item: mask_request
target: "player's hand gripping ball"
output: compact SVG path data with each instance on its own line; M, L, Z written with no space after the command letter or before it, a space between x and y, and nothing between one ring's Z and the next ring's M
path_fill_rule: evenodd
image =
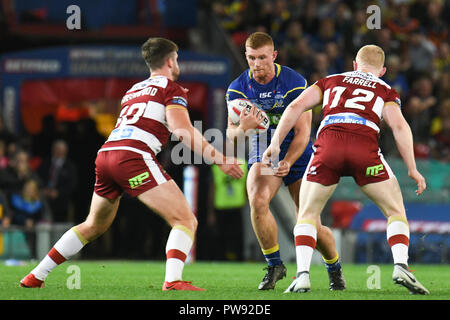
M235 125L239 124L241 112L249 113L254 105L250 101L246 99L234 99L228 103L228 114L231 120ZM257 115L261 121L255 130L259 133L267 130L270 124L269 118L265 112L259 109Z

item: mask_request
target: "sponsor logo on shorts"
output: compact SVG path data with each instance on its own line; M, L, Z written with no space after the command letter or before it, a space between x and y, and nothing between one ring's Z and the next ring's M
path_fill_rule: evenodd
M372 167L367 167L366 172L366 176L377 176L382 174L384 172L379 172L384 170L384 168L383 164L378 164L380 165L370 166Z
M148 178L149 177L149 173L148 172L144 172L128 180L131 188L133 189L138 187L143 184L144 184L144 180ZM146 183L150 181L145 182Z

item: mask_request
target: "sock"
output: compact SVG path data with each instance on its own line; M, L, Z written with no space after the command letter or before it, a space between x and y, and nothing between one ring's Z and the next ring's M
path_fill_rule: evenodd
M322 257L328 272L333 272L337 271L341 269L340 259L338 253L335 258L329 260Z
M166 246L166 268L165 281L171 282L176 281L182 280L182 274L186 258L190 251L193 244L194 239L194 235L192 231L186 227L182 225L178 225L173 227L169 235L168 240Z
M46 256L31 272L36 278L43 281L54 268L65 261L69 259L81 250L88 242L78 231L75 226L63 234L63 235L56 243Z
M276 244L275 246L269 249L262 249L263 254L269 266L272 266L281 265L282 263L279 247L279 244Z
M391 251L393 256L394 264L401 264L408 265L408 258L409 238L410 234L409 229L409 225L406 218L397 216L392 216L388 218L387 231L387 240L391 248Z
M296 253L297 269L297 273L302 272L309 272L312 256L316 245L317 235L317 231L314 222L309 220L302 220L294 227L295 245Z

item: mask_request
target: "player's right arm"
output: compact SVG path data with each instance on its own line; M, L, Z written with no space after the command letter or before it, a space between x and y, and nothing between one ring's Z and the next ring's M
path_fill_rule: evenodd
M256 129L259 123L257 115L258 109L255 107L253 107L250 113L242 112L241 111L239 124L234 124L228 116L228 120L226 134L227 138L234 143L244 140L249 135L246 135L247 130L252 129ZM244 94L242 86L240 77L232 82L227 90L226 95L226 100L227 104L231 101L237 99L247 99L249 98Z
M248 137L247 132L248 130L252 130L256 129L259 124L260 120L258 116L258 110L254 105L249 113L241 112L240 116L239 125L235 125L228 116L228 123L226 131L227 138L234 143L238 141L244 141L239 139Z
M280 151L280 147L281 143L289 132L292 129L303 112L311 109L317 105L322 101L322 90L315 84L305 90L294 100L289 104L283 113L279 123L278 124L269 146L263 154L263 163L269 164L271 160L275 159L278 155Z
M169 128L172 133L179 138L179 140L195 152L201 155L211 162L217 164L222 171L231 177L239 179L243 176L243 172L236 159L231 159L226 157L219 151L210 144L196 128L192 126L188 111L184 108L177 105L168 105L166 108L166 117Z
M418 188L415 194L420 195L426 188L426 182L424 178L417 169L414 155L413 142L413 136L410 127L402 114L400 107L394 102L388 102L384 105L383 112L383 118L392 130L395 141L400 154L407 167L409 177L416 181Z

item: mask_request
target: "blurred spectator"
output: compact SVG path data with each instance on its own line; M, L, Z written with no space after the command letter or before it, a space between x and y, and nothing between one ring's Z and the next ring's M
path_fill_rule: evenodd
M348 70L345 70L345 63L344 58L337 44L333 42L328 42L325 47L325 52L327 56L329 63L329 72L332 74L337 73L341 73Z
M324 52L326 44L331 42L337 44L339 48L343 45L341 44L342 38L340 34L336 31L335 24L334 20L330 18L325 19L320 21L319 29L312 38L311 45L313 49L317 52Z
M314 59L314 66L313 73L318 79L323 78L333 73L334 70L330 69L330 66L329 59L326 53L316 53Z
M36 173L32 171L29 162L29 153L24 150L18 150L10 160L6 168L0 170L0 189L3 190L8 197L12 194L20 192L22 189L24 184L27 180L32 179L39 181L39 178Z
M408 56L410 67L410 72L412 73L412 77L420 73L428 72L432 70L434 57L436 53L436 48L430 40L426 38L426 37L422 30L413 32L410 36L408 50Z
M401 71L401 63L400 58L396 55L391 55L387 57L386 66L387 70L385 75L384 80L399 93L403 100L408 96L409 92L409 88L408 81L405 75Z
M365 9L359 9L354 12L352 29L350 34L352 35L351 42L347 44L350 46L346 48L347 52L352 54L349 55L354 56L359 48L366 44L366 39L368 35L368 30L366 22L367 17Z
M400 42L394 38L392 36L392 32L387 28L383 28L379 30L376 30L376 32L372 32L372 36L374 36L374 38L373 42L375 43L382 48L385 53L385 56L388 57L391 55L396 54L396 55L401 54Z
M41 132L34 136L32 140L32 147L31 151L33 155L43 158L49 157L51 153L52 143L56 140L58 135L57 131L57 127L55 118L53 114L50 114L45 116L42 120L42 128Z
M44 202L41 196L38 182L33 179L29 179L24 182L22 191L12 193L9 200L10 208L9 215L5 215L2 221L2 226L7 228L11 225L20 226L25 228L25 235L32 257L36 257L36 235L33 229L37 223L45 217L45 209Z
M439 115L433 119L431 131L432 137L431 145L432 149L432 156L436 159L443 161L448 162L450 161L450 98L448 98L441 103L439 110Z
M433 93L433 84L429 77L423 76L414 82L412 94L407 103L406 108L406 115L416 142L419 143L427 144L430 136L430 129L431 121L436 112L437 100Z
M305 33L310 34L312 35L316 33L319 27L320 23L320 22L317 16L317 10L318 6L316 1L307 1L305 7L304 12L301 17L300 21L303 27Z
M273 9L273 15L270 27L270 33L274 36L274 40L275 44L279 46L283 42L286 30L291 18L291 15L288 9L286 0L276 0Z
M433 79L438 80L441 75L445 72L450 72L450 47L449 43L445 42L444 42L439 45L437 54L433 62L434 68Z
M444 8L444 1L432 0L427 3L426 11L426 15L423 20L421 24L425 30L427 37L433 42L435 46L439 46L442 43L448 41L448 24L442 16Z
M393 16L393 18L386 23L387 27L392 31L396 39L403 41L407 41L409 34L415 31L419 28L419 22L417 19L410 17L410 7L408 3L401 3L394 8L394 9L397 14Z
M313 63L313 54L308 42L309 37L302 33L302 26L300 22L296 21L292 21L287 28L286 39L279 51L279 60L281 64L287 65L304 76L311 74Z
M77 177L76 172L76 168L72 161L68 157L68 146L66 142L62 140L56 140L52 145L52 149L51 156L45 158L38 169L38 173L42 180L46 182L42 192L49 204L52 214L52 222L66 222L71 220L69 213L72 203L72 198L76 185Z

